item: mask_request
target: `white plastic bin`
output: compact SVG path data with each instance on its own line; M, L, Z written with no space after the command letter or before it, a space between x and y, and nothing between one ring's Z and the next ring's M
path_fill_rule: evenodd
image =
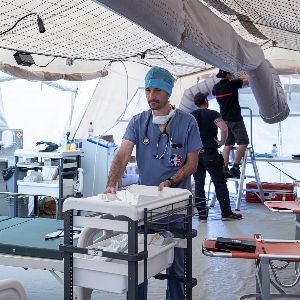
M102 257L76 254L74 256L74 284L78 286L121 294L125 293L128 288L128 266L127 261L120 260L104 261ZM172 264L174 257L174 249L175 243L172 243L165 246L160 246L148 245L148 251L147 272L148 278L152 277L167 268ZM144 280L144 261L138 261L138 284L142 283ZM90 248L101 248L108 243L106 239L89 247ZM138 247L140 252L143 251L144 245L139 243ZM118 236L110 238L113 239Z
M28 206L29 201L28 197L24 196L17 196L16 202L13 196L8 196L6 202L7 200L8 217L12 218L17 216L19 217L26 217L29 215L29 211ZM15 206L17 206L17 215L15 213Z
M57 198L59 197L59 182L58 180L47 182L29 182L21 180L17 180L18 189L18 193L32 195L40 195L51 196ZM73 184L73 180L71 179L64 179L63 182L63 197L69 196L74 194Z

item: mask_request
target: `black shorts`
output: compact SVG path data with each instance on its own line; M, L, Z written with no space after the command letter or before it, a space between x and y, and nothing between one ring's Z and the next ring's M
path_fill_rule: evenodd
M225 143L225 146L235 145L236 142L238 146L239 145L247 145L249 144L249 140L245 125L243 120L235 122L230 121L226 121L226 123L228 127L228 135L227 139Z

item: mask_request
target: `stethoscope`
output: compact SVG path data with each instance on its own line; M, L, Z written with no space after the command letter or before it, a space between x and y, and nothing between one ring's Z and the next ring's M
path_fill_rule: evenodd
M167 122L165 125L164 129L160 134L158 138L156 149L156 154L154 155L153 156L158 159L163 159L165 154L166 154L170 141L170 137L168 132L167 131L168 124L169 124L172 119L172 116ZM147 135L150 122L152 116L151 112L148 118L145 129L145 135L142 142L144 146L145 145L149 145L150 144L150 140ZM161 139L164 136L168 137L167 138L165 149L161 155L158 154L159 147L159 143Z

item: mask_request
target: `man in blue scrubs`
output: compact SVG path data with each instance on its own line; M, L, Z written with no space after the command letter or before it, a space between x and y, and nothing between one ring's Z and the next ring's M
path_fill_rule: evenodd
M169 100L174 84L175 80L169 71L165 69L157 67L152 67L147 74L145 78L145 91L150 110L146 111L134 116L129 123L124 136L121 146L112 163L107 185L105 193L115 193L118 179L122 177L124 171L135 145L136 147L136 158L139 171L139 184L151 186L158 186L158 190L162 190L165 187L173 187L189 189L191 192L191 176L197 169L199 149L202 148L202 144L197 123L193 116L171 106ZM183 284L174 280L168 280L168 285L166 295L166 300L180 300L184 299L184 295ZM183 272L184 268L183 249L175 248L175 255L173 265L166 271L170 274L184 276Z

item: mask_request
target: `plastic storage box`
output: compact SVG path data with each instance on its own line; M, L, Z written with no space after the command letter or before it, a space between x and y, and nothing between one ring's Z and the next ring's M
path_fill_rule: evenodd
M113 259L112 261L104 261L105 258L101 257L86 255L74 254L74 284L83 287L117 293L121 294L127 291L128 285L128 266L126 261ZM148 245L147 277L150 278L169 267L172 263L174 258L174 249L175 243L170 243L170 244L163 246ZM144 280L144 261L138 261L138 283L141 284ZM118 239L118 235L109 239L101 241L89 247L95 249L101 249L107 245L112 239ZM143 244L139 244L139 251L143 251L144 247Z
M29 214L28 203L29 205L29 200L27 196L17 196L17 199L13 199L16 197L12 196L8 196L7 199L8 217L12 218L18 216L16 217L27 217ZM17 210L16 212L15 206L17 206Z
M40 195L51 196L57 198L59 197L59 182L58 180L54 181L44 182L29 182L21 180L17 180L18 189L18 193L22 194L35 195ZM64 179L63 182L63 197L69 196L74 194L73 184L73 180L71 179Z

